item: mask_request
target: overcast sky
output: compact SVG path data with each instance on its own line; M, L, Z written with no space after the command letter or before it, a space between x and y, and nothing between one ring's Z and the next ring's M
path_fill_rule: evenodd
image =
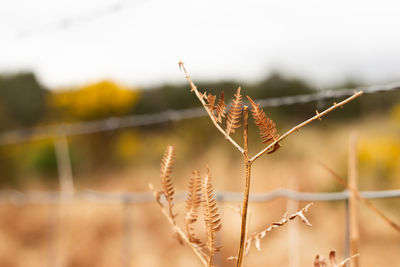
M125 84L143 86L165 82L183 82L183 76L178 67L178 61L182 59L195 79L217 79L232 78L249 82L259 79L272 71L279 71L308 79L321 87L328 87L334 83L351 78L360 78L369 83L379 83L400 80L400 1L341 0L329 1L304 1L206 0L197 1L185 0L40 0L0 1L0 73L33 70L45 85L53 88L80 84L109 78Z

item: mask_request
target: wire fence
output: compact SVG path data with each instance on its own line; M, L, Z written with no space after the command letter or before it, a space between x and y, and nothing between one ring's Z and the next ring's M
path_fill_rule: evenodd
M10 131L0 133L0 146L21 143L29 141L39 140L53 138L59 136L72 136L95 133L114 130L123 128L154 125L169 122L179 121L189 119L202 117L207 115L203 108L189 108L191 109L173 110L167 110L162 112L147 114L124 116L86 122L45 126L33 128L21 129ZM329 99L333 99L352 95L356 91L362 91L366 94L372 94L382 92L394 91L400 89L400 82L396 82L387 84L367 86L348 89L327 90L312 94L308 94L280 97L261 99L255 100L262 108L269 107L276 107L288 105L309 103L315 101L321 101Z
M57 262L60 255L57 255L53 228L56 229L58 213L57 205L86 202L100 204L111 204L123 206L123 229L124 235L121 252L121 266L128 267L132 266L131 259L133 243L132 236L135 230L132 209L134 205L150 203L155 203L153 195L148 192L106 192L87 190L74 192L68 144L66 137L70 136L115 130L121 128L150 125L205 116L205 112L201 107L182 110L169 110L159 113L127 116L81 123L48 126L29 129L23 129L0 133L0 145L7 145L42 139L53 138L56 152L56 158L59 174L60 191L37 191L23 192L15 190L0 190L0 204L4 205L8 204L25 206L32 204L41 204L49 206L49 227L50 231L49 242L50 242L48 263L48 267L60 266ZM344 201L346 210L345 227L345 252L349 257L349 200L351 196L350 192L346 190L339 192L299 192L283 188L279 188L270 192L264 193L252 193L249 201L263 203L279 198L285 198L297 201ZM263 99L258 99L257 102L263 107L273 107L327 100L351 95L356 91L361 90L368 94L391 91L400 89L400 82L388 84L338 90L331 90L312 94ZM400 190L387 190L383 191L368 191L360 192L361 196L368 199L377 199L400 198ZM234 192L217 192L216 197L219 202L241 202L243 194ZM176 195L176 201L182 201L186 194L182 192Z
M66 251L60 251L57 239L57 231L62 230L58 224L60 216L60 205L67 204L78 204L84 202L99 204L106 204L121 205L123 208L123 223L122 225L123 237L121 241L121 260L119 266L128 267L134 266L131 260L135 253L133 250L134 236L136 229L134 222L134 205L150 203L156 203L153 194L148 192L135 193L129 192L105 192L88 190L72 193L34 191L30 192L24 192L13 190L4 190L0 192L0 205L11 204L18 206L25 206L31 204L40 204L49 206L48 227L48 238L49 242L48 249L47 266L54 267L65 266L61 261L66 261L67 254ZM344 201L345 205L345 219L343 223L345 227L344 239L345 257L350 255L349 223L350 211L349 206L350 192L346 190L339 192L322 193L320 192L299 192L283 188L279 188L272 191L264 193L254 193L250 195L250 202L265 203L278 198L285 198L297 201L311 201L315 202L326 201ZM400 190L387 190L383 191L368 191L360 192L361 196L368 199L377 199L400 198ZM242 194L235 192L216 192L216 198L219 203L239 202L242 201ZM183 201L185 196L185 192L181 192L176 195L176 201ZM221 266L222 259L219 255L215 260L218 266Z
M80 191L75 193L67 194L56 191L52 192L46 191L40 191L24 192L13 190L0 191L0 204L6 204L10 203L16 205L39 204L53 204L77 202L87 202L101 204L139 204L154 203L155 199L151 192L105 192L89 190ZM348 190L337 192L329 192L325 193L317 192L299 192L284 188L279 188L272 191L264 193L254 193L250 195L250 202L268 202L278 198L285 198L300 201L336 201L347 200L350 194ZM377 199L400 198L400 190L386 190L382 191L368 191L360 192L361 196L368 199ZM229 202L242 202L242 193L234 192L216 192L215 195L218 201ZM183 201L185 197L185 192L179 192L175 198L178 201Z

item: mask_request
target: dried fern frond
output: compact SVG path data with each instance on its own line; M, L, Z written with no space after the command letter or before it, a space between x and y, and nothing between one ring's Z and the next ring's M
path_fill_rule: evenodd
M199 91L196 86L193 82L189 74L184 66L183 62L180 61L179 64L180 69L185 73L185 76L190 86L191 91L195 93L196 96L199 100L207 112L212 122L217 129L225 138L227 140L240 152L243 153L244 149L234 140L229 135L234 129L236 129L231 126L237 126L237 127L241 126L234 123L239 121L240 117L240 112L241 109L239 107L239 112L234 113L231 115L235 115L231 119L231 123L229 124L227 123L228 128L224 129L222 127L217 120L213 109L211 112L210 110L207 106L208 104L206 103L207 95L204 91L204 93L199 92Z
M241 88L239 87L237 90L236 94L235 94L231 104L230 107L227 117L226 130L225 129L226 134L234 133L236 128L237 129L241 126L240 121L241 116L242 112L242 108L243 104L242 100L242 96L240 92Z
M204 177L202 187L203 209L205 225L206 225L207 246L209 253L209 258L208 262L210 267L212 263L213 255L220 249L216 245L216 241L215 234L220 230L222 226L220 216L217 209L215 197L213 192L213 188L211 179L211 175L209 169L208 170Z
M187 212L185 218L185 223L187 235L190 242L194 243L200 246L205 245L194 235L193 230L192 224L197 221L198 217L197 212L199 207L201 203L201 177L199 171L193 171L193 175L190 179L189 182L188 190L186 202L186 208Z
M325 258L321 255L317 254L314 260L314 267L328 267L328 263L327 265Z
M214 103L215 105L216 97L216 96L211 94L210 92L205 98L207 102L206 107L206 108L210 110L210 112L214 112L213 111L215 108Z
M173 164L175 156L175 150L174 146L173 146L168 145L166 149L163 157L161 163L161 167L160 176L162 188L163 188L162 193L165 197L168 203L170 216L173 218L177 215L174 215L172 211L174 190L172 180L170 177L171 174L173 169Z
M215 106L216 115L215 117L218 123L221 123L223 118L225 117L226 109L226 105L224 101L224 92L222 91L220 99L219 99L216 108Z
M329 256L332 267L345 267L348 262L352 260L351 259L359 256L359 254L356 254L345 259L339 263L336 262L336 257L335 259L336 253L334 250L330 252Z
M330 262L329 267L345 267L347 262L349 262L352 258L357 257L360 255L358 254L354 255L344 260L339 263L337 263L336 258L336 253L333 249L331 252L330 250L329 256ZM318 254L317 254L314 261L314 267L328 267L328 264L324 258L324 257Z
M172 211L174 190L170 176L172 172L172 167L174 160L175 154L175 150L173 146L168 146L165 152L161 162L161 179L162 191L156 191L153 185L149 183L149 188L152 192L162 212L167 219L170 224L179 243L183 245L185 243L190 247L203 264L205 267L209 266L206 260L208 256L203 250L201 245L194 242L190 235L185 233L177 224L175 220L176 215L174 215ZM199 187L201 187L201 179L199 174L194 172L194 178L192 178L194 182L193 188L192 192L196 192L197 193L191 196L194 196L193 206L194 214L200 203L199 196L196 196L200 191ZM189 215L189 219L190 217L193 222L197 219L197 216ZM167 205L162 201L161 196L165 196L164 197L167 203Z
M259 104L256 104L248 95L247 97L250 102L252 106L252 115L256 125L257 125L260 130L260 135L263 142L265 144L275 141L279 139L279 134L277 133L276 124L270 119L266 116L265 112L261 109ZM279 145L278 144L274 147L274 151L278 150Z
M308 204L308 205L297 212L288 217L287 218L287 213L285 213L280 221L274 223L264 230L254 234L249 238L247 240L245 246L245 256L249 253L252 241L254 241L256 249L261 252L261 239L265 237L267 233L276 228L284 225L288 222L298 217L300 218L302 222L309 226L312 226L305 216L304 214L312 204L312 203Z

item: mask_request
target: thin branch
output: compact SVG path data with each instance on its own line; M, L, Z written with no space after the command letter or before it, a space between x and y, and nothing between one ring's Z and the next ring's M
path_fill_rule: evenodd
M359 257L360 254L356 254L345 259L339 263L337 263L336 257L336 253L333 249L329 254L329 261L330 259L329 266L332 267L345 267L347 263L348 262L352 259L358 257ZM314 267L328 267L328 264L325 259L322 255L317 254L314 261Z
M294 127L290 130L281 136L276 140L270 144L249 160L253 162L258 158L275 146L278 143L293 133L297 131L301 128L305 126L314 121L319 119L328 113L340 107L349 102L362 95L364 93L361 91L357 92L355 92L352 96L346 99L339 103L334 103L334 105L324 111L320 113L317 111L315 116Z
M385 215L371 202L367 199L363 197L359 194L358 190L350 186L346 183L344 179L337 174L331 169L328 166L321 162L318 163L324 168L330 173L331 173L334 178L343 186L348 189L354 194L357 199L361 201L369 208L373 211L384 220L388 224L399 232L400 232L400 226L391 220Z
M179 61L179 66L181 69L185 74L186 79L187 79L191 89L196 95L205 109L216 128L222 133L226 140L227 140L239 150L242 154L244 153L244 149L231 138L221 127L212 112L212 110L207 108L207 103L205 103L203 96L198 90L197 88L191 79L191 78L186 70L182 61Z
M336 266L333 267L345 267L347 263L351 260L355 258L358 258L360 255L360 253L358 253L356 254L351 256L346 259L345 259L342 261Z
M298 217L308 226L312 226L310 222L307 219L304 214L313 203L311 203L306 206L300 210L293 214L288 217L286 212L280 221L276 222L275 222L267 228L259 232L255 233L250 237L246 240L246 246L247 250L245 251L245 255L247 255L250 249L250 247L253 240L255 242L255 246L258 251L261 251L260 240L266 236L266 234L276 228L280 227L284 225L290 221Z
M200 260L203 264L203 265L207 267L208 266L207 262L205 258L205 254L196 246L191 242L182 229L178 226L176 224L174 220L170 215L168 211L163 207L159 200L159 196L158 192L155 191L153 185L149 183L149 187L157 201L162 212L167 219L175 233L179 236L179 238L183 241L193 250L195 254Z

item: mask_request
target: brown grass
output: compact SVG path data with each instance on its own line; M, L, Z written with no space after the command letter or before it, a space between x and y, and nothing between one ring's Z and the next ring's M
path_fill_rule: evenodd
M389 127L385 118L373 119L336 127L337 131L327 133L322 129L306 128L298 135L286 141L279 151L267 159L261 157L252 168L253 179L252 183L253 192L266 192L278 187L286 187L289 180L294 178L298 180L300 191L329 191L337 189L334 180L316 164L318 158L337 166L340 173L345 172L347 147L342 140L347 140L349 129L357 127L364 133L368 133L371 123L374 122L374 128L384 132ZM81 267L88 266L123 266L124 222L123 208L118 205L99 205L87 203L77 203L69 206L69 215L56 223L55 242L59 244L56 248L55 257L61 255L67 266ZM24 206L0 205L0 266L42 266L48 263L52 241L48 239L51 223L49 216L50 207L46 205L30 205ZM201 266L201 262L194 260L191 250L178 245L163 217L159 215L158 207L154 204L134 205L131 211L133 219L132 248L129 260L132 266ZM187 185L187 180L178 177L188 177L192 171L192 166L204 166L208 163L213 172L215 188L221 191L241 191L244 182L236 174L244 172L242 159L232 156L225 143L215 143L202 153L188 149L180 149L185 146L173 134L169 137L162 136L160 143L174 143L182 154L177 156L174 172L174 186L177 191L182 191ZM312 230L302 226L300 236L301 252L301 266L312 266L315 253L325 253L334 247L338 249L338 258L344 258L344 228L345 218L343 202L315 203L313 209L309 210L307 217L313 224ZM400 247L397 233L366 208L361 206L360 213L361 228L360 233L360 266L366 267L379 266L395 266L400 265L398 254ZM147 182L159 183L159 164L150 160L139 165L116 172L96 174L91 177L78 177L77 188L90 188L106 191L147 191ZM287 266L287 245L288 233L284 231L273 231L268 235L269 241L262 244L263 252L254 251L246 257L246 266ZM239 203L218 203L224 225L220 232L219 242L225 245L219 256L222 266L235 266L225 258L236 254L240 225L238 221L238 215L228 207ZM286 211L286 200L278 199L267 203L249 203L251 214L251 229L263 229L267 222L273 222ZM397 210L398 203L392 207L386 204L387 200L373 202L387 214L391 214L395 220L400 221L400 215ZM361 180L361 190L372 189L368 181L376 179L367 173ZM178 216L186 213L185 203L177 202L174 207ZM176 222L184 230L184 220Z

